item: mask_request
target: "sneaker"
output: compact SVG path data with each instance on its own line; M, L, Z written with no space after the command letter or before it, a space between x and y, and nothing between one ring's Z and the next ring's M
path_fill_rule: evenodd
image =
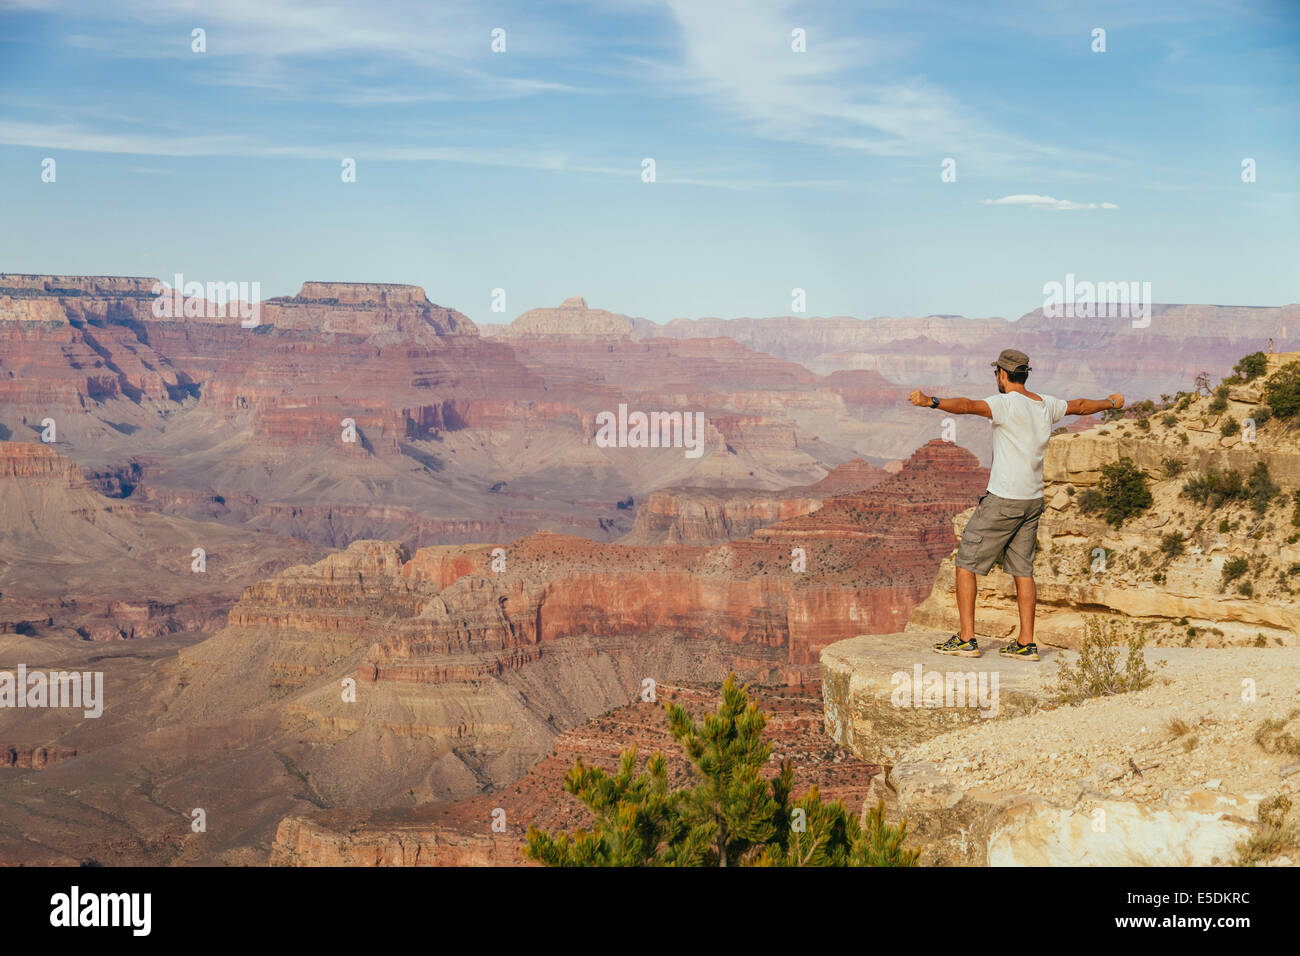
M963 641L958 635L954 634L947 641L934 644L934 650L939 653L948 655L972 657L980 657L981 653L978 647L977 639L973 638L969 641Z
M1021 645L1017 641L1013 641L999 650L999 656L1034 661L1040 660L1035 642Z

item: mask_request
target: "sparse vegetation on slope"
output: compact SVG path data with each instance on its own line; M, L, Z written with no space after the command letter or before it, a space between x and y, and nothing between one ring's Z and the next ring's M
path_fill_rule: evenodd
M1300 739L1292 730L1300 732L1300 708L1292 710L1285 718L1276 718L1263 721L1256 732L1255 741L1266 753L1282 753L1300 757Z
M1223 380L1228 384L1240 384L1252 381L1265 373L1267 364L1267 355L1260 350L1242 357L1233 367L1233 374Z
M1259 827L1251 836L1241 842L1236 849L1235 865L1250 866L1277 856L1300 845L1300 831L1295 822L1288 819L1292 806L1291 799L1282 793L1260 802L1257 812Z
M1075 704L1095 698L1141 690L1150 685L1154 675L1147 666L1142 649L1146 642L1141 635L1131 635L1127 641L1128 652L1122 668L1119 662L1120 641L1118 622L1112 619L1103 624L1097 617L1085 618L1085 631L1076 660L1072 665L1062 661L1058 665L1058 678L1055 698L1058 703Z
M1300 362L1293 362L1284 366L1266 380L1264 390L1266 400L1274 415L1281 419L1290 419L1300 412Z

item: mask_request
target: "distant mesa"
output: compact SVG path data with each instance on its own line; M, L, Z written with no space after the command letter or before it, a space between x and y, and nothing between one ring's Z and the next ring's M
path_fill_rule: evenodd
M656 334L658 326L653 322L599 309L591 309L583 296L571 296L563 301L558 308L537 308L526 311L499 332L506 337L533 335L613 336L643 337Z
M386 283L316 282L304 282L296 300L303 301L359 306L406 307L422 307L429 304L424 288L414 285Z
M277 328L378 337L382 341L392 342L412 338L417 341L458 334L477 335L478 329L469 318L456 310L445 308L430 302L423 288L413 285L380 283L322 282L304 282L298 296L268 299L263 309L263 320Z
M153 296L153 288L159 280L149 277L96 276L0 273L0 288L11 294L24 292L37 293L44 295Z

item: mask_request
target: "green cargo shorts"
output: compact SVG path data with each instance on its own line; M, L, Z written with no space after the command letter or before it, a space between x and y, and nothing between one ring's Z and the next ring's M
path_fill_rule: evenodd
M1000 554L1003 558L1003 569L1014 577L1032 577L1039 519L1044 509L1044 498L1023 500L1002 498L987 492L979 500L975 511L965 528L957 551L956 566L980 575L986 575Z

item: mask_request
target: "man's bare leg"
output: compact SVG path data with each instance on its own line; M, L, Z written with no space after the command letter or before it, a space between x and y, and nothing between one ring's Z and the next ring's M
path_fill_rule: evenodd
M1018 639L1018 643L1022 645L1034 643L1034 632L1036 597L1036 589L1034 579L1030 577L1018 577L1014 577L1016 588L1020 628Z
M969 570L960 567L956 569L956 593L960 624L959 636L964 641L969 641L975 638L974 628L975 601L977 584L975 574Z

